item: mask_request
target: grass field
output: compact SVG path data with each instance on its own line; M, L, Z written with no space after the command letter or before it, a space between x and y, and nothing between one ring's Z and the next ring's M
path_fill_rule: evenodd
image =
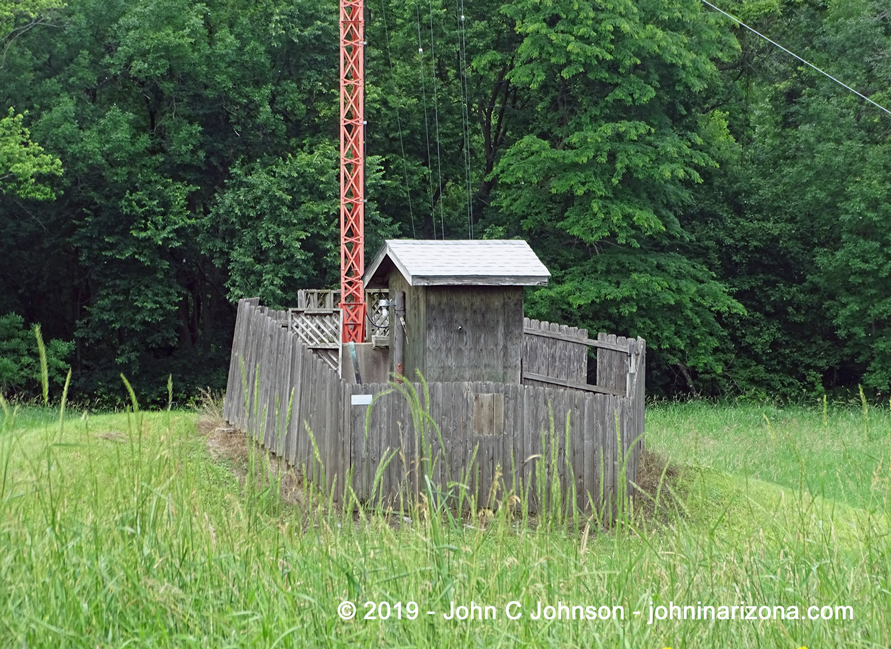
M511 517L506 507L462 520L428 503L403 513L365 511L343 514L311 494L238 436L213 430L214 421L186 411L96 415L31 408L0 415L0 647L437 647L562 647L683 648L729 647L888 648L891 644L891 543L889 539L891 420L886 410L831 407L810 409L693 403L654 404L647 413L646 492L660 504L640 495L632 511L609 530L583 520L578 529ZM799 619L649 621L651 606L740 606L798 608ZM553 605L608 607L612 616L624 609L624 619L532 619L539 604ZM492 606L488 619L447 620L452 604ZM851 607L853 620L807 620L810 606ZM346 599L358 605L357 619L341 621L337 607ZM379 619L367 620L365 602L388 603L374 607Z

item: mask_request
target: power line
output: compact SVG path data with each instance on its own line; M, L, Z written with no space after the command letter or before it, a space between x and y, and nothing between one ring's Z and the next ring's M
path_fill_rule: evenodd
M706 0L701 0L702 3L721 13L748 30L820 73L878 108L891 116L891 111L882 106L816 66L749 26L734 16L717 7Z
M412 227L412 237L417 238L414 219L411 192L408 175L404 143L400 114L398 104L396 106L396 115L401 152L406 191ZM391 47L390 38L386 14L385 0L381 0L381 7L386 40L387 56L391 74L395 75L391 52Z
M419 54L420 58L421 83L423 103L424 107L426 145L428 165L428 186L430 194L431 206L431 219L433 230L433 238L436 239L435 205L432 178L432 157L430 146L428 107L426 97L426 82L424 68L423 48L421 32L421 22L420 11L418 3L416 2L417 25Z
M472 178L470 162L469 107L469 95L467 75L465 15L464 10L464 0L460 0L460 4L457 8L458 12L459 42L459 59L463 106L462 111L464 146L465 177L467 196L468 233L470 239L474 239L472 208Z
M432 77L434 101L434 109L436 133L435 131L437 153L439 184L439 197L441 221L441 232L443 240L445 239L444 225L443 198L444 188L442 182L442 177L440 143L440 128L438 116L438 96L436 78L436 60L435 55L434 32L433 2L430 0L429 4L430 10L430 27L432 70Z

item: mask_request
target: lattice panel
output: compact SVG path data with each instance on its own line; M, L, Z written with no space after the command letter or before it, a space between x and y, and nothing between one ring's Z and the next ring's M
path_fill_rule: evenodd
M393 308L380 306L380 301L389 299L389 291L385 289L371 291L366 291L366 299L367 311L370 322L368 328L368 336L385 336L389 334L389 309Z
M288 316L288 325L291 332L296 335L302 344L312 350L340 375L341 354L342 312L338 309L289 309Z
M313 350L316 355L324 361L340 376L341 372L340 366L341 362L340 351L332 349L316 349Z
M389 307L380 306L380 301L389 299L389 292L386 288L364 292L367 308L367 314L370 321L367 328L368 341L373 336L389 336ZM313 289L300 289L298 293L298 310L304 311L309 310L335 310L340 302L340 291L328 289L321 290Z
M302 289L298 291L298 309L327 309L331 310L336 309L340 301L340 291L336 290L324 290Z

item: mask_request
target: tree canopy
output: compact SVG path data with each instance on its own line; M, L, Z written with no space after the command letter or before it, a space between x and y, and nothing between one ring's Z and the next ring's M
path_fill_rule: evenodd
M367 255L386 237L447 238L526 238L551 271L551 285L527 293L529 316L647 338L651 351L649 386L660 393L796 395L865 384L880 392L891 390L891 247L888 206L888 116L696 0L492 0L458 3L368 0L367 68L368 162ZM71 342L77 393L111 399L122 371L148 392L162 393L169 373L183 392L224 382L236 299L255 295L274 308L295 304L297 289L334 287L338 280L338 6L335 0L271 0L267 1L95 0L0 2L0 235L6 246L0 261L0 312L42 325L50 338ZM720 6L883 105L888 103L890 15L879 1L726 0Z

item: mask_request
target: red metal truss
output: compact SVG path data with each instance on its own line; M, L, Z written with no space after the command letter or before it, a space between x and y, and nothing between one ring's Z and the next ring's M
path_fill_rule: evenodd
M340 100L341 116L341 208L340 215L341 237L341 289L343 317L343 342L365 342L365 303L363 282L364 266L365 151L364 82L364 47L365 43L364 0L340 0L340 54L341 76Z

